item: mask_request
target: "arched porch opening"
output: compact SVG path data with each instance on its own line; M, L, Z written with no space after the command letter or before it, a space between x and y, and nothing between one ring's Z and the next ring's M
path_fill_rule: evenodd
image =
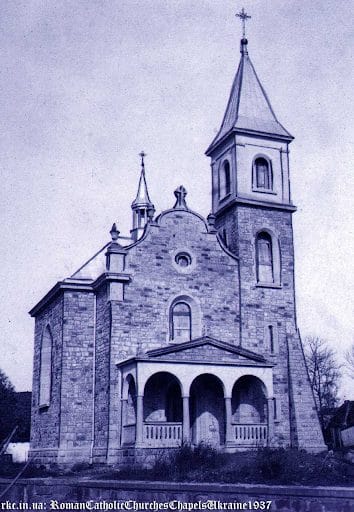
M248 445L252 446L257 445L265 445L267 441L268 423L267 398L267 392L264 383L257 377L250 375L246 375L237 380L233 387L231 403L232 415L232 422L234 433L236 443Z
M160 447L177 446L181 443L182 437L182 422L183 416L181 387L179 381L173 374L166 372L158 372L150 377L146 383L144 391L143 406L143 445Z
M122 445L130 445L135 443L136 435L137 402L136 389L135 381L132 375L129 374L126 378L123 385L122 415Z
M195 378L190 389L190 407L191 429L191 439L193 444L204 443L217 447L225 444L225 414L224 391L222 382L216 376L209 374L202 374Z

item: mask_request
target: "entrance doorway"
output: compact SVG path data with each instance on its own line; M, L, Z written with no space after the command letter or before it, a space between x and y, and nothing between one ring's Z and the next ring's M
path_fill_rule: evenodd
M204 374L197 377L192 383L190 395L190 408L192 443L195 444L204 443L214 447L219 447L225 443L225 424L224 401L224 395L222 385L218 378L209 374Z

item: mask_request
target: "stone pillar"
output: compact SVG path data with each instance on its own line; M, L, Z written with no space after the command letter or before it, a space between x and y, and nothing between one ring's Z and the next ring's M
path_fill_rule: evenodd
M136 446L142 446L143 442L143 395L138 395L137 398L137 407L136 428Z
M269 398L267 399L268 409L268 434L267 445L272 447L274 435L274 400L273 398Z
M226 433L226 437L225 442L226 446L234 443L234 438L232 430L232 414L231 397L226 397L224 398L225 402L225 413Z
M121 446L124 445L125 440L124 435L125 431L124 430L124 426L126 422L126 415L128 399L122 399L121 402Z
M189 400L189 396L183 396L182 401L183 399L183 419L182 432L182 436L183 442L188 443L190 442L190 421Z

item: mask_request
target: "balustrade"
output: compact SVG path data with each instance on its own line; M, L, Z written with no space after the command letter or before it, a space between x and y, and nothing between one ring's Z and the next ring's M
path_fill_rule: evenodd
M148 447L177 447L181 445L182 439L182 422L148 422L144 423L143 436L143 444Z
M266 424L236 424L238 425L233 425L234 429L234 440L238 445L261 446L266 446L267 442L267 437L268 429Z

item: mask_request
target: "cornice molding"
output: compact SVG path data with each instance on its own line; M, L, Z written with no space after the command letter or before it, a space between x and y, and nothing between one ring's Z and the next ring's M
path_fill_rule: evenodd
M124 273L115 273L105 272L98 277L94 282L89 281L69 279L64 281L57 282L53 288L28 312L33 317L37 316L41 311L61 293L65 291L78 291L95 293L96 290L106 282L114 282L129 283L131 280L131 275Z
M226 212L230 207L237 205L242 205L251 206L257 208L266 208L274 210L286 211L292 213L297 212L297 207L293 205L273 202L255 200L247 198L239 197L235 197L226 204L216 211L214 214L217 218L222 214Z

